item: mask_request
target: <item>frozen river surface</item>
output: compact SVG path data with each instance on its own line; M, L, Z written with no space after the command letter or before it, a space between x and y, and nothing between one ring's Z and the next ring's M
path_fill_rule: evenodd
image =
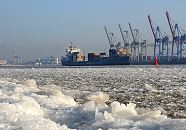
M46 123L48 124L47 129L110 129L152 129L156 130L163 129L186 129L186 66L162 66L158 67L152 66L114 66L112 67L90 67L68 68L51 68L23 69L7 68L0 69L0 89L1 87L0 96L0 110L1 108L0 117L0 129L44 129ZM29 122L31 125L24 125Z

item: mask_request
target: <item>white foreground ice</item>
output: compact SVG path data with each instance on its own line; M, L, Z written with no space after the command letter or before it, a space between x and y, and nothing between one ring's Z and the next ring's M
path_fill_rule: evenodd
M0 130L57 130L80 129L90 130L92 129L107 130L105 129L114 130L118 129L145 130L186 130L186 119L171 119L162 114L161 110L147 111L144 109L137 109L135 103L130 103L126 105L118 102L119 101L114 101L107 105L106 104L109 100L109 95L101 92L98 92L87 95L87 102L83 104L79 104L75 101L73 97L64 95L59 86L53 85L44 85L38 86L35 80L31 79L29 80L21 81L13 79L9 79L1 78L0 81ZM150 86L146 85L149 91L151 90L155 91ZM72 93L74 92L69 90L68 93Z

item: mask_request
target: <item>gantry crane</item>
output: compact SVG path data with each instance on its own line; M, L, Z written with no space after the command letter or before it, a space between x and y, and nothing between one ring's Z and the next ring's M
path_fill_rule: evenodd
M139 62L139 53L140 53L139 49L139 45L140 43L138 41L138 36L137 38L138 34L138 30L136 29L134 30L135 32L135 36L134 33L130 23L129 24L128 22L129 26L132 36L133 40L130 46L131 50L131 54L133 58L133 60L138 60Z
M130 46L131 50L131 55L132 55L134 60L138 60L139 62L141 56L141 60L145 60L143 59L147 60L147 47L146 40L140 41L139 29L138 31L138 29L134 29L133 31L131 24L129 23L128 22L130 30L132 35L133 41ZM144 57L145 55L145 59Z
M114 33L110 32L111 33L108 33L107 28L104 26L105 31L110 45L109 53L109 57L116 56L117 54L117 49L121 46L121 42L119 42L117 41L115 35L114 37Z
M105 31L110 45L110 49L114 49L114 44L111 40L108 33L106 26L104 26ZM113 35L113 34L112 33L112 35Z
M129 49L129 44L128 35L128 31L124 30L125 31L122 31L121 26L122 25L118 24L120 30L120 34L121 33L124 45L125 50L126 49Z
M184 48L183 44L185 43L186 39L186 34L183 32L182 32L177 23L176 23L174 27L173 27L170 16L169 15L168 11L167 10L166 14L168 22L171 32L173 38L172 41L172 51L171 55L172 59L173 60L175 56L174 55L174 46L176 43L176 52L177 50L176 55L176 59L178 60L182 59L182 54L184 53L182 53L184 49L182 48Z
M158 57L156 55L158 55L159 62L160 61L164 61L166 56L167 61L169 61L169 37L162 34L162 33L159 26L158 26L155 28L152 22L150 15L148 15L148 18L150 25L153 35L155 41L154 44L154 58ZM158 54L157 54L157 50L158 50Z

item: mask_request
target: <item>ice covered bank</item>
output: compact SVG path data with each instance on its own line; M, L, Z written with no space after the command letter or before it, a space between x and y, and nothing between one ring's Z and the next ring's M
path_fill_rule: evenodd
M151 111L147 111L140 109L135 108L135 104L131 103L125 105L115 101L108 105L107 106L105 102L109 101L109 96L103 93L99 92L91 95L87 95L87 98L89 101L82 105L76 103L72 97L64 95L60 90L58 86L51 85L38 87L35 80L29 80L22 82L16 80L6 79L0 79L0 129L13 130L11 129L28 130L57 130L80 129L84 129L88 130L93 129L130 129L134 130L143 129L163 130L167 129L178 130L186 130L186 120L182 119L171 119L161 114L161 110Z

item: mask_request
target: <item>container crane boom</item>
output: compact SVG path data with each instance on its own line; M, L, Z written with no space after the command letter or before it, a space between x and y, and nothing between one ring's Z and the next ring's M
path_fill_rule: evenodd
M166 11L166 14L168 22L171 32L171 33L173 37L173 41L175 38L175 37L172 24L171 23L170 17L168 11Z
M173 27L171 23L170 17L168 11L166 11L166 14L168 22L171 32L171 33L173 37L172 42L172 54L171 55L173 60L174 51L174 48L175 36L173 29Z
M104 26L105 31L110 45L110 49L112 46L111 41L108 34L106 27Z
M134 35L130 22L129 24L128 22L130 29L134 42L136 41Z
M154 28L152 24L152 21L150 15L148 15L148 18L150 25L153 35L153 36L156 41L156 37Z
M120 24L118 24L122 37L124 43L124 47L126 42L125 41L125 40L122 30Z

